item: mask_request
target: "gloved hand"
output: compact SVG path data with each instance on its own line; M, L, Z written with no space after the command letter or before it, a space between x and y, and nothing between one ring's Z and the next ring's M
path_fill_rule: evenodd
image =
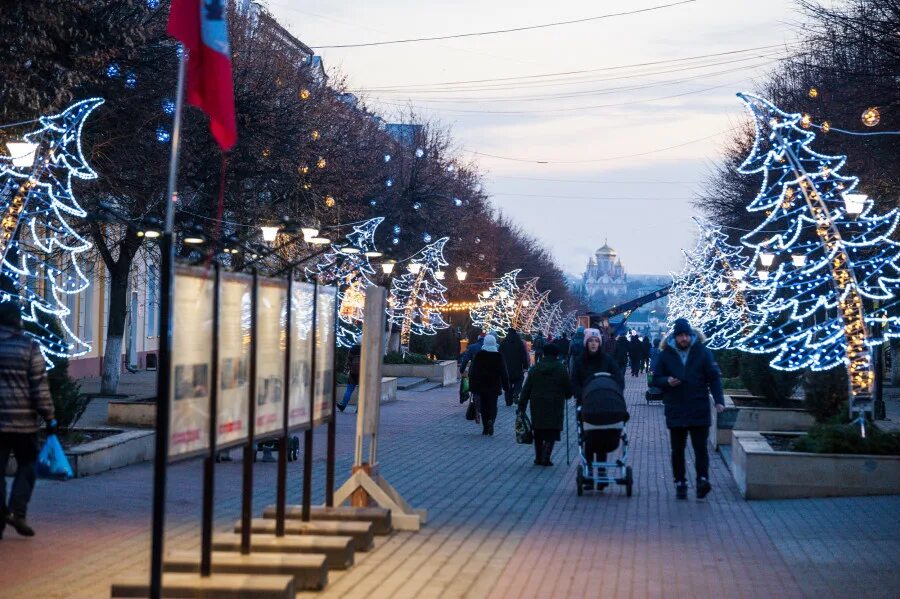
M58 433L58 423L56 419L52 419L46 423L46 430L48 434L54 435Z

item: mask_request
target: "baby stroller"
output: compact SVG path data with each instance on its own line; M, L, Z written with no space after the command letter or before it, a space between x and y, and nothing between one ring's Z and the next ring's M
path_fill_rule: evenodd
M611 484L625 485L626 495L631 498L633 487L633 475L631 466L627 465L629 440L624 427L629 418L621 386L607 373L597 373L585 386L576 409L578 428L579 462L576 473L577 495L582 497L584 489L601 490ZM621 455L612 462L606 456L620 447L620 441L622 448Z

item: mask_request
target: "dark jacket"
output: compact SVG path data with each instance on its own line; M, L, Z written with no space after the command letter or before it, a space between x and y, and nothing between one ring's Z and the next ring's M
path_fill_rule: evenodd
M580 401L582 390L588 381L598 372L606 372L624 388L624 378L622 373L615 360L614 360L601 351L592 355L586 351L582 355L580 360L575 362L572 377L572 381L573 393L577 401Z
M544 338L542 333L538 333L534 338L532 342L532 349L534 352L536 357L539 358L543 354L543 350L546 343L546 339Z
M643 347L642 343L636 335L631 338L629 342L629 346L628 351L630 358L634 361L641 361L643 354Z
M616 339L612 333L607 329L602 331L601 332L602 342L601 347L605 354L612 357L616 355L616 345L617 347Z
M530 360L527 349L523 340L516 331L510 331L499 346L499 353L504 357L508 372L508 377L511 382L517 382L523 379L528 368Z
M642 358L645 360L649 360L651 356L652 350L652 343L649 337L645 336L642 341Z
M531 421L534 429L543 430L551 429L556 430L562 430L564 422L564 401L573 395L572 385L566 367L556 358L544 357L540 362L530 369L528 377L522 391L519 402L519 410L523 412L531 401Z
M584 332L580 333L577 333L574 335L570 345L570 358L576 359L580 358L584 350Z
M564 336L554 342L559 350L559 359L567 360L570 352L570 340Z
M625 368L627 364L629 349L629 344L627 339L624 335L620 335L616 340L615 353L615 359L621 368Z
M474 343L470 344L465 352L459 357L459 372L464 373L469 363L477 353L481 350L483 343L483 339L479 339Z
M348 360L348 384L355 385L359 385L361 364L361 349L359 345L354 345L349 349Z
M665 407L667 427L710 426L711 422L709 396L711 392L716 404L724 405L724 399L719 368L710 350L705 347L703 334L695 330L692 344L688 350L686 363L683 363L672 335L667 336L662 342L654 373L653 384L664 391L663 399ZM668 377L675 377L682 382L678 385L673 387L668 384Z
M54 409L48 386L44 358L37 343L25 335L22 331L2 326L0 330L0 433L36 433L40 428L42 419L48 422L54 418Z
M502 355L498 352L489 352L481 350L477 353L472 362L472 366L469 378L471 392L479 395L499 397L501 393L509 390L509 379L506 365Z

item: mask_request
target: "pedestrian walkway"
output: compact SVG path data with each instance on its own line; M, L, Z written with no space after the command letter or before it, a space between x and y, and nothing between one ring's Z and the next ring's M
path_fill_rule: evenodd
M332 597L783 597L897 597L900 590L894 567L900 558L900 497L890 497L748 502L741 499L722 461L713 457L711 475L714 491L705 501L676 501L668 464L668 442L661 407L644 403L645 379L626 377L636 484L634 497L626 498L622 488L576 498L573 467L567 467L564 445L556 447L553 468L534 467L532 448L514 444L513 409L500 405L495 437L481 437L480 428L465 420L453 388L427 393L401 393L398 401L382 406L381 471L413 506L429 509L429 521L419 533L399 533L378 540L374 552L358 554L356 567L344 572L332 572L326 592L298 595ZM149 523L152 467L142 464L98 476L66 482L40 481L30 513L39 536L23 540L10 533L0 543L0 597L108 597L110 579L125 573L146 573L149 562ZM167 537L168 548L198 549L201 465L193 460L170 468ZM239 515L240 461L217 465L217 529L226 530ZM355 415L338 413L338 479L349 471ZM256 463L255 513L274 501L275 464ZM314 495L321 502L324 482L324 433L316 432ZM289 464L289 486L294 502L300 497L301 461Z

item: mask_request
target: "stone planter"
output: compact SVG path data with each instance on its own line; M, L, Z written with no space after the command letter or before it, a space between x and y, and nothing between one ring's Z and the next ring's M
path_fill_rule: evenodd
M381 403L385 403L397 400L397 378L393 377L383 377L381 385ZM347 384L338 384L336 398L339 403L342 399L347 388ZM359 386L351 396L350 405L357 405L359 393Z
M456 384L457 380L458 369L456 361L451 360L447 361L443 361L432 364L419 365L413 364L383 364L383 375L388 377L407 378L425 378L432 382L439 383L443 386L448 386Z
M139 427L154 428L156 421L156 400L139 400L117 399L108 401L107 414L107 421L110 425L130 427Z
M713 408L712 414L715 431L712 441L715 446L732 444L732 432L744 430L751 431L806 431L815 424L814 416L800 407L761 407L736 405L734 400L749 399L759 399L752 396L735 396L725 395L726 411L718 415Z
M774 450L762 434L754 431L733 431L732 473L742 495L747 499L804 498L817 497L881 495L900 494L900 456L883 456L806 453Z

